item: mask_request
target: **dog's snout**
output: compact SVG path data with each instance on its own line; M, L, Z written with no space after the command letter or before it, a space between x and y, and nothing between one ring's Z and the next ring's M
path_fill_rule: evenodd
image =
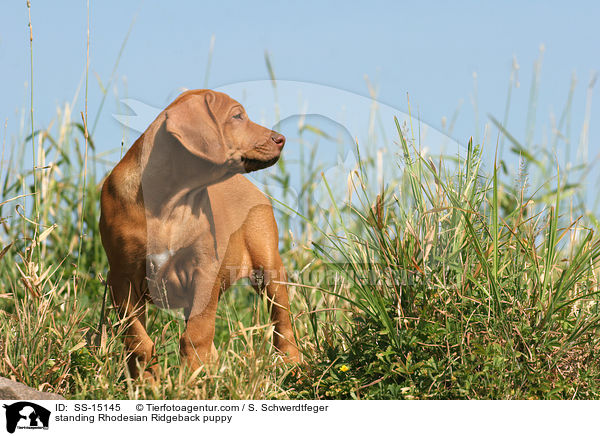
M271 137L273 141L279 148L283 148L283 147L285 144L285 136L282 135L276 132L272 132L272 133Z

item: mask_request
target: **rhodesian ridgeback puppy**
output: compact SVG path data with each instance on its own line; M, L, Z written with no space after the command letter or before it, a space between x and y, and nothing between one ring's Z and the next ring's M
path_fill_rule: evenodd
M253 285L258 292L265 290L272 305L271 316L274 327L274 346L291 361L300 360L291 325L285 272L278 249L278 231L271 204L265 196L241 174L269 167L278 160L285 141L284 136L250 121L242 105L224 94L208 90L186 91L160 113L124 156L104 182L101 195L100 233L110 266L108 282L114 304L129 323L124 340L127 352L130 374L135 377L141 368L148 377L154 373L154 345L145 328L145 304L149 302L168 308L184 308L186 327L180 339L181 360L193 370L209 359L213 345L217 304L221 293L242 277L254 277Z

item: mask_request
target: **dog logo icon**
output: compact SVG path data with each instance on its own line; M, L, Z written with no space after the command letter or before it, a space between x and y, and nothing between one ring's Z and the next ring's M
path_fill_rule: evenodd
M7 405L2 405L6 410L6 428L9 433L14 433L16 428L23 429L48 429L49 421L51 412L43 407L31 402L22 401Z

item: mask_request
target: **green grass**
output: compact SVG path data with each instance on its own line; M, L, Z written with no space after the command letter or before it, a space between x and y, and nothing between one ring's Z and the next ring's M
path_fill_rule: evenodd
M600 255L600 242L593 231L560 216L561 188L556 189L554 205L538 205L523 196L516 200L514 209L501 211L498 193L500 189L496 167L490 179L482 179L478 172L481 161L478 148L469 143L468 152L457 173L450 173L412 151L399 127L399 133L409 197L401 196L399 186L391 186L374 200L362 196L361 208L346 208L356 224L350 229L338 215L341 232L325 235L324 243L316 244L315 254L346 278L346 288L332 293L352 307L334 333L322 331L323 340L314 342L299 398L413 398L436 399L463 398L496 399L529 398L596 398L598 394L598 310L597 265Z
M220 302L215 340L219 354L217 361L193 374L179 368L178 339L185 325L179 316L149 306L147 328L156 342L161 372L161 383L130 379L125 371L122 337L127 320L118 319L109 300L102 311L107 263L98 233L100 175L96 172L106 157L95 149L93 133L86 130L87 115L75 116L65 104L50 127L32 132L10 143L1 168L0 235L0 374L42 390L60 393L68 398L163 399L297 399L596 398L600 397L598 267L600 242L593 230L598 220L586 207L581 188L588 166L581 164L561 169L551 153L521 142L505 128L510 103L510 91L503 123L492 119L523 164L512 174L501 153L494 162L483 162L482 145L470 141L463 157L434 158L420 153L419 139L396 120L397 136L387 145L388 158L398 161L397 175L380 187L371 177L376 168L376 157L364 153L352 178L352 202L332 201L329 210L319 211L310 201L323 177L314 157L321 130L304 125L296 134L303 145L298 209L291 212L302 224L291 233L292 219L284 214L278 219L285 263L290 275L290 294L297 339L305 361L299 367L283 364L273 351L267 302L242 283L229 290ZM290 190L290 176L284 155L271 182ZM25 146L33 144L34 168L25 162ZM562 141L563 115L551 144ZM535 189L528 189L529 180L536 180ZM323 180L330 193L332 180Z

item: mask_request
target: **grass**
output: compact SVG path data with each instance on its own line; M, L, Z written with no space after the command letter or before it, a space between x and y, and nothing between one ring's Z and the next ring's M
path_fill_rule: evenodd
M339 219L343 232L325 235L325 243L316 245L315 253L348 280L346 290L332 293L354 308L335 334L321 333L328 340L314 341L301 398L412 398L435 399L464 398L493 399L532 398L597 398L598 304L597 264L600 254L600 240L578 222L571 223L560 218L561 189L556 189L555 204L537 211L533 200L521 196L513 210L500 210L497 168L490 179L481 179L477 169L481 162L478 148L469 143L468 153L458 173L450 175L430 159L416 156L400 131L400 141L406 164L405 172L412 197L401 197L397 188L383 192L373 201L363 197L362 208L348 207L348 213L354 216L355 228L349 228Z
M503 123L491 118L522 163L515 174L509 171L501 150L488 175L483 172L482 145L469 141L464 157L433 157L424 154L410 127L395 121L397 134L387 145L389 158L398 161L397 175L381 184L376 178L377 156L364 153L350 179L352 201L335 201L331 181L324 179L314 157L321 130L303 124L296 133L303 146L300 159L301 183L297 209L278 218L298 343L305 360L299 367L283 364L272 349L268 304L245 284L236 285L222 297L217 318L217 361L192 374L179 367L178 340L184 326L181 317L149 306L147 326L159 355L161 383L130 379L125 371L122 337L126 321L117 318L109 300L103 309L107 263L98 233L100 179L95 168L115 165L95 150L93 132L87 129L87 108L80 121L68 104L58 110L53 124L12 142L1 166L0 238L0 374L42 390L56 392L70 399L301 399L596 398L600 397L598 268L600 241L593 231L598 220L586 207L581 185L591 167L581 164L561 169L552 153L533 148L531 137L536 118L532 116L523 145L506 127L510 103L510 87ZM311 202L322 179L331 197L331 208L319 211ZM284 155L271 182L289 190L291 174ZM561 132L571 106L571 94L551 143L565 140ZM25 162L25 145L32 142L33 168ZM533 191L528 187L531 179L539 182Z

